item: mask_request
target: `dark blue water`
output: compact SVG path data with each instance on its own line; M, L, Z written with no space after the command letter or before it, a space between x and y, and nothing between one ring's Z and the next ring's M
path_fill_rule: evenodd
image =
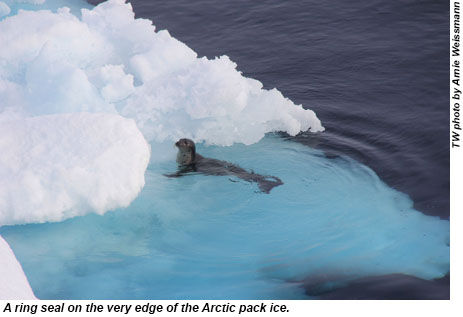
M168 29L171 34L195 50L200 56L212 57L227 54L245 75L262 81L266 88L276 87L288 98L315 111L326 128L326 132L315 135L305 133L294 138L303 144L324 150L330 157L345 154L371 167L388 185L408 194L413 199L416 209L426 214L449 219L448 68L448 3L441 1L404 1L366 0L321 2L317 1L260 1L178 0L161 1L131 0L136 16L152 19L158 29ZM328 298L449 298L449 277L435 282L424 281L403 275L367 278L327 294ZM316 283L307 282L307 293L317 293Z
M199 55L211 57L227 54L245 75L262 81L266 88L276 87L292 100L314 110L326 128L326 132L315 136L307 134L295 139L322 148L333 154L347 154L370 166L391 186L406 192L413 198L416 207L424 213L449 218L449 182L448 101L448 4L441 1L332 1L328 3L316 1L239 1L225 2L216 0L186 1L159 1L131 0L136 16L152 19L158 29L168 29L171 34L194 49Z
M449 212L447 47L447 6L429 2L402 2L398 4L367 1L322 4L313 2L241 1L158 2L145 0L133 2L137 16L152 19L159 29L164 28L203 56L230 55L244 75L262 80L266 88L276 87L294 101L316 111L326 128L325 132L317 134L304 133L296 137L269 135L255 145L223 147L198 145L198 151L205 156L229 160L245 167L256 167L256 172L281 176L285 183L267 196L254 192L250 184L231 182L225 178L196 175L173 180L161 175L176 168L174 160L152 160L145 174L146 183L140 195L128 207L109 212L102 216L88 215L56 223L1 226L0 233L12 247L38 297L44 299L101 299L192 298L249 299L277 298L440 299L449 297L449 275L434 281L448 272L449 258L448 220ZM163 151L162 145L153 143L154 154ZM186 88L173 85L181 93Z

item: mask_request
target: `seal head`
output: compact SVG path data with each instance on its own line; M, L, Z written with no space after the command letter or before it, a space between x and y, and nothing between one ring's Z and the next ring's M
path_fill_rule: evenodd
M179 166L180 167L184 167L189 166L195 163L196 155L195 143L191 140L186 138L182 138L175 143L175 145L179 150L177 154L177 156L176 161Z

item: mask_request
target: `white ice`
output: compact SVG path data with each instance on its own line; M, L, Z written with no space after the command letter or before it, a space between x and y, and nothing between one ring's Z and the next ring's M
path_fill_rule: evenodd
M321 131L323 127L314 113L294 104L277 90L265 90L259 81L244 77L236 69L236 65L226 56L213 59L198 58L194 51L164 31L155 32L155 28L149 20L135 18L130 4L125 4L123 0L110 0L90 10L82 9L81 16L76 16L67 8L33 11L20 9L21 1L4 0L19 12L0 21L0 133L1 165L0 225L61 220L93 211L100 214L111 209L127 206L143 186L143 175L148 159L148 147L143 137L152 143L154 157L164 156L164 145L182 137L187 137L210 144L229 145L236 143L250 144L259 141L269 131L285 131L292 135L308 130ZM26 8L42 9L41 1L24 1ZM48 0L44 5L53 5L57 0Z
M267 153L267 161L282 158L276 154L286 150L282 142L263 153L259 147L266 144L264 140L242 151L243 145L225 148L236 143L255 144L268 132L281 131L294 135L302 131L323 132L323 127L314 112L295 104L276 89L265 90L259 81L244 77L228 57L198 58L194 51L165 31L156 31L150 20L135 19L131 5L121 0L111 0L91 9L76 10L87 5L83 1L59 0L1 0L0 5L0 174L0 225L58 221L91 213L103 214L109 210L126 207L124 215L130 221L118 222L112 230L130 230L130 223L141 221L152 238L159 226L132 216L130 211L141 212L131 204L143 187L148 161L156 162L147 196L137 202L146 208L145 217L175 217L177 200L163 198L176 196L196 178L185 178L177 182L160 177L166 166L173 170L176 166L159 164L173 152L172 142L183 136L222 147L209 147L209 151L230 151L228 157L251 151L254 146L259 151L252 158ZM191 191L192 199L201 199L202 206L185 201L186 222L197 240L190 239L180 226L173 226L166 236L167 247L183 238L197 248L193 242L216 243L214 251L222 250L224 245L239 249L249 243L250 251L271 252L275 246L273 225L293 236L299 247L291 248L282 242L280 248L292 267L283 265L265 271L271 281L305 275L307 258L313 260L315 271L324 273L327 264L357 273L405 272L428 278L443 276L448 270L448 222L432 219L412 210L409 222L405 222L389 189L384 185L377 187L350 165L338 165L355 174L352 179L361 183L358 190L349 182L342 188L354 190L339 201L330 196L334 188L339 188L341 171L324 175L325 158L321 155L307 155L318 161L313 170L327 186L321 186L312 174L290 181L305 160L289 166L286 160L293 154L302 159L298 151L288 151L280 163L281 169L292 167L282 176L287 184L276 189L271 196L257 196L232 186L231 181L220 179L226 190L222 200L213 190L221 190L219 179L202 179L212 190L207 200ZM0 238L0 286L0 296L24 298L34 297L8 245ZM257 219L251 224L243 216L243 207L237 206L243 234L229 233L234 239L222 241L214 238L231 229L228 217L220 218L222 226L211 225L210 236L205 235L197 218L202 211L216 216L223 206L235 208L236 196L230 195L232 189L245 196L241 206L250 206L248 217ZM326 229L326 244L305 245L309 225L313 230ZM347 216L350 222L338 222L354 247L344 253L345 237L336 234L338 227L329 227L336 215ZM68 231L58 231L58 238L53 240L68 257L67 249L72 242L84 247L73 235L63 238ZM294 203L304 203L296 193L306 188L302 185L310 186L308 197L315 199L308 211ZM382 244L396 253L381 253L382 263L375 262L378 257L370 251ZM98 283L91 290L85 282L84 291L114 291L110 284ZM140 231L134 230L135 238L125 245L133 252L135 243L145 243L148 239L140 239ZM42 264L46 261L25 256L25 269ZM26 248L25 254L31 254L30 244L19 241L24 238L20 233L15 250ZM80 279L80 261L70 266L71 276ZM105 234L102 240L121 249L120 241ZM254 275L261 266L250 263L244 273ZM431 230L428 244L424 245L417 235ZM162 268L156 278L167 278L162 266L143 266L146 270ZM258 224L269 216L267 225L246 229L248 225ZM205 189L198 180L191 186L203 193ZM309 211L319 217L320 227L308 215ZM195 274L189 287L194 287L201 274ZM277 163L261 172L274 173ZM53 234L57 231L39 230L39 235ZM385 224L377 231L371 222ZM397 240L390 232L397 233L406 243ZM196 256L196 249L188 245L187 250ZM369 217L372 210L378 211L373 221ZM254 237L262 229L263 241ZM282 210L294 211L293 215L281 214ZM410 224L406 231L396 224ZM139 273L124 268L124 274ZM82 217L75 220L84 222L92 218ZM146 282L146 275L140 275L141 284ZM367 195L369 187L379 190ZM183 288L184 278L179 278L179 287ZM365 255L371 256L370 262L362 260ZM376 230L377 241L370 239ZM249 168L258 164L250 160ZM20 290L10 289L16 283ZM362 224L362 231L353 225ZM243 283L252 280L246 275ZM69 7L58 9L61 3ZM216 252L206 252L216 258ZM409 255L404 262L402 254ZM80 291L76 285L71 291ZM184 267L191 268L191 261Z
M23 11L0 22L0 60L1 98L19 96L15 103L7 102L0 107L13 107L22 111L27 115L37 115L86 111L119 113L136 121L138 126L149 141L173 141L180 137L187 137L210 144L229 145L236 143L252 144L258 141L269 131L285 131L292 135L308 130L323 131L321 123L313 112L293 103L277 90L265 90L259 81L245 77L236 69L236 65L226 55L214 59L198 58L193 50L169 35L167 31L156 31L150 20L135 19L131 6L120 0L111 0L100 5L91 10L83 9L81 19L66 9L60 9L56 12L46 11Z
M0 128L0 202L0 225L37 222L58 221L93 211L100 214L115 208L128 206L144 186L144 173L148 164L150 151L149 146L136 126L133 120L124 118L118 115L80 113L76 114L49 115L1 122Z
M0 235L0 300L15 300L36 299L24 273L12 250L3 238Z
M0 225L58 221L92 212L102 214L109 210L128 206L144 186L144 175L150 155L148 140L151 144L154 156L158 158L166 157L165 145L180 137L187 137L210 144L229 145L236 143L252 144L258 141L269 131L285 131L293 135L305 130L322 131L321 123L313 112L293 103L276 90L264 90L260 82L243 76L236 69L236 65L226 55L214 59L198 58L193 50L169 35L167 31L156 32L150 20L135 19L131 5L121 0L111 0L92 9L78 12L77 7L90 7L83 1L53 0L2 0L0 4L0 160ZM63 4L70 8L59 8Z

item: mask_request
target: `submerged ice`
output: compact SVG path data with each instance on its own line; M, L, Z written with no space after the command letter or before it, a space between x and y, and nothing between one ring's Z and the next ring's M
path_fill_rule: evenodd
M195 175L172 179L161 175L176 168L174 160L150 164L146 174L147 182L142 192L130 206L101 216L91 215L53 224L4 227L0 232L11 244L24 267L38 298L149 298L153 299L202 298L228 299L283 298L304 298L300 282L306 280L332 286L356 277L397 273L404 273L428 279L444 276L449 268L448 221L424 215L414 209L409 197L385 185L372 170L347 158L327 159L321 152L270 136L251 146L237 145L230 147L199 147L198 151L206 156L232 161L263 174L273 173L286 183L273 189L270 195L259 193L256 185L243 181L233 182L227 177Z
M9 14L10 14L11 10L9 6L5 3L1 1L0 2L0 18Z
M166 30L156 31L150 20L135 19L130 5L121 0L111 0L91 9L82 1L60 0L2 0L0 5L0 153L0 233L12 246L38 298L166 298L304 298L299 284L302 280L333 285L361 276L395 273L403 273L429 279L447 274L449 267L449 222L426 216L413 209L411 199L386 185L368 168L347 158L327 159L323 153L267 134L274 131L284 131L291 135L304 131L324 131L314 112L292 102L275 89L265 91L259 81L244 77L226 55L213 59L199 58L193 50L171 36ZM204 155L233 162L261 174L275 175L285 182L266 196L256 192L255 184L195 174L173 180L161 175L176 170L173 142L183 136L203 143L198 148ZM7 262L19 272L17 263L9 256ZM32 296L25 287L25 298ZM41 223L18 226L7 225Z

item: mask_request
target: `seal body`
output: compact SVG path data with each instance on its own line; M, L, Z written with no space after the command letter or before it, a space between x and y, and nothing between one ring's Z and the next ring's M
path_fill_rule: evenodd
M199 172L207 175L226 176L234 176L249 182L256 182L258 185L260 190L265 193L270 193L271 189L284 183L278 177L261 175L253 172L249 172L242 168L234 164L224 161L210 158L206 158L196 153L195 143L192 140L183 138L176 142L175 144L178 149L177 158L178 170L175 174L164 175L168 177L179 177L191 172Z

